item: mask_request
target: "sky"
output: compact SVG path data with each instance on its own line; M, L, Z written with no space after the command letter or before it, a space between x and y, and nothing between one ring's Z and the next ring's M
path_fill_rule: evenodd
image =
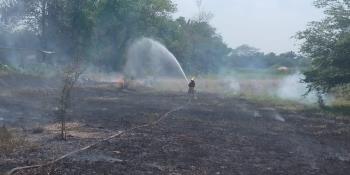
M264 52L270 52L281 53L293 50L294 51L298 51L298 45L296 40L292 38L297 32L305 29L308 22L322 19L323 15L321 9L316 9L313 5L313 0L203 0L202 8L206 11L212 12L214 16L210 23L217 29L217 33L221 34L224 40L230 47L234 48L240 45L245 44L258 48ZM183 16L187 18L192 18L198 11L196 4L196 0L173 0L177 5L178 10L174 17Z

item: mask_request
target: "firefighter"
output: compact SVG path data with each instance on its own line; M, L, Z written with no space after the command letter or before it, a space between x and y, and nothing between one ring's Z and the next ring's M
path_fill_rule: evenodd
M188 85L189 89L188 90L188 94L190 94L194 95L195 91L194 89L195 87L195 83L194 78L192 78Z

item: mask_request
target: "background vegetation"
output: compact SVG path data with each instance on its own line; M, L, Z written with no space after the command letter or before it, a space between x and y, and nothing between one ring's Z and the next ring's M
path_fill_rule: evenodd
M191 19L180 17L174 19L172 14L176 11L176 5L170 0L73 0L6 0L0 6L0 63L10 65L14 63L23 67L28 65L27 60L35 60L52 65L59 65L78 58L84 60L99 70L107 72L121 71L126 59L126 50L133 41L141 37L150 37L160 41L175 55L187 73L192 75L221 73L244 68L245 71L264 69L274 70L280 67L284 66L294 70L304 72L305 77L304 81L308 86L309 91L317 91L322 104L322 95L340 87L347 89L350 81L350 0L315 0L315 6L324 10L326 17L321 21L311 22L305 30L298 33L295 38L302 41L301 50L302 56L293 52L280 53L282 54L260 52L259 49L246 45L235 48L228 47L214 27L209 24L212 14L201 10L199 2L197 15Z
M43 61L50 63L59 63L71 60L75 57L82 57L93 65L104 71L120 71L125 63L125 55L127 47L134 40L141 37L150 37L160 41L176 56L186 71L192 74L199 74L218 73L226 64L225 69L229 69L241 67L252 68L268 68L274 66L299 66L301 57L292 52L281 54L270 53L266 54L261 52L257 49L247 45L243 45L235 49L230 48L224 43L222 38L209 23L212 15L198 8L198 13L192 20L181 17L175 19L171 16L176 10L176 5L170 0L152 0L148 1L140 0L103 0L99 1L89 0L78 0L74 1L64 0L18 0L1 7L1 26L0 37L2 50L0 50L0 61L5 64L15 57L25 58L28 53L34 54ZM17 54L19 49L27 54L22 55ZM52 51L56 54L50 54L44 51Z

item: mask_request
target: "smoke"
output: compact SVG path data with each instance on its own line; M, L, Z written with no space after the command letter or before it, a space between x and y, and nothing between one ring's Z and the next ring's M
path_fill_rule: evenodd
M240 90L241 92L241 87L239 81L236 81L238 80L232 77L224 77L223 80L222 80L225 85L228 90L229 88L229 92L235 95L239 94Z
M90 65L85 68L83 73L80 77L79 82L83 83L90 82L99 82L110 83L114 83L118 82L123 81L124 77L121 73L115 72L109 72L103 71L99 68L92 65Z
M293 100L296 101L307 104L314 104L318 102L318 97L315 91L311 91L311 92L305 95L305 94L308 90L306 84L301 82L302 79L304 79L304 75L299 72L285 78L282 82L280 87L279 88L278 92L278 96L283 99ZM335 98L332 94L323 94L322 97L326 105L331 105Z
M288 75L282 74L278 72L272 73L265 73L265 74L252 69L249 73L249 77L244 73L234 72L236 73L225 73L218 76L216 81L210 80L201 79L200 81L206 81L206 83L199 83L200 85L203 84L203 89L210 91L222 92L231 94L236 95L251 96L255 96L261 98L271 99L276 97L280 99L292 101L305 104L315 104L319 101L315 91L307 94L308 90L307 86L308 85L300 81L305 78L304 77L303 73L297 72ZM334 98L330 95L324 95L323 98L325 100L326 104L330 104Z
M305 77L299 72L296 73L288 76L283 79L282 80L279 84L279 86L276 94L279 98L289 100L296 101L309 104L310 103L316 103L318 98L317 97L315 92L310 92L309 94L305 95L308 89L306 84L301 82L301 80Z

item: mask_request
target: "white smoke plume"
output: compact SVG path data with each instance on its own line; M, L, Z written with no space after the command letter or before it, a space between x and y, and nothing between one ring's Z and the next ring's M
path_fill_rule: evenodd
M310 93L310 94L304 97L303 95L307 92L307 89L306 84L305 84L300 81L304 78L302 74L298 73L292 75L290 75L286 77L279 83L279 87L277 91L277 96L283 99L293 100L297 101L312 102L316 102L317 100L317 98L315 94L314 93Z

